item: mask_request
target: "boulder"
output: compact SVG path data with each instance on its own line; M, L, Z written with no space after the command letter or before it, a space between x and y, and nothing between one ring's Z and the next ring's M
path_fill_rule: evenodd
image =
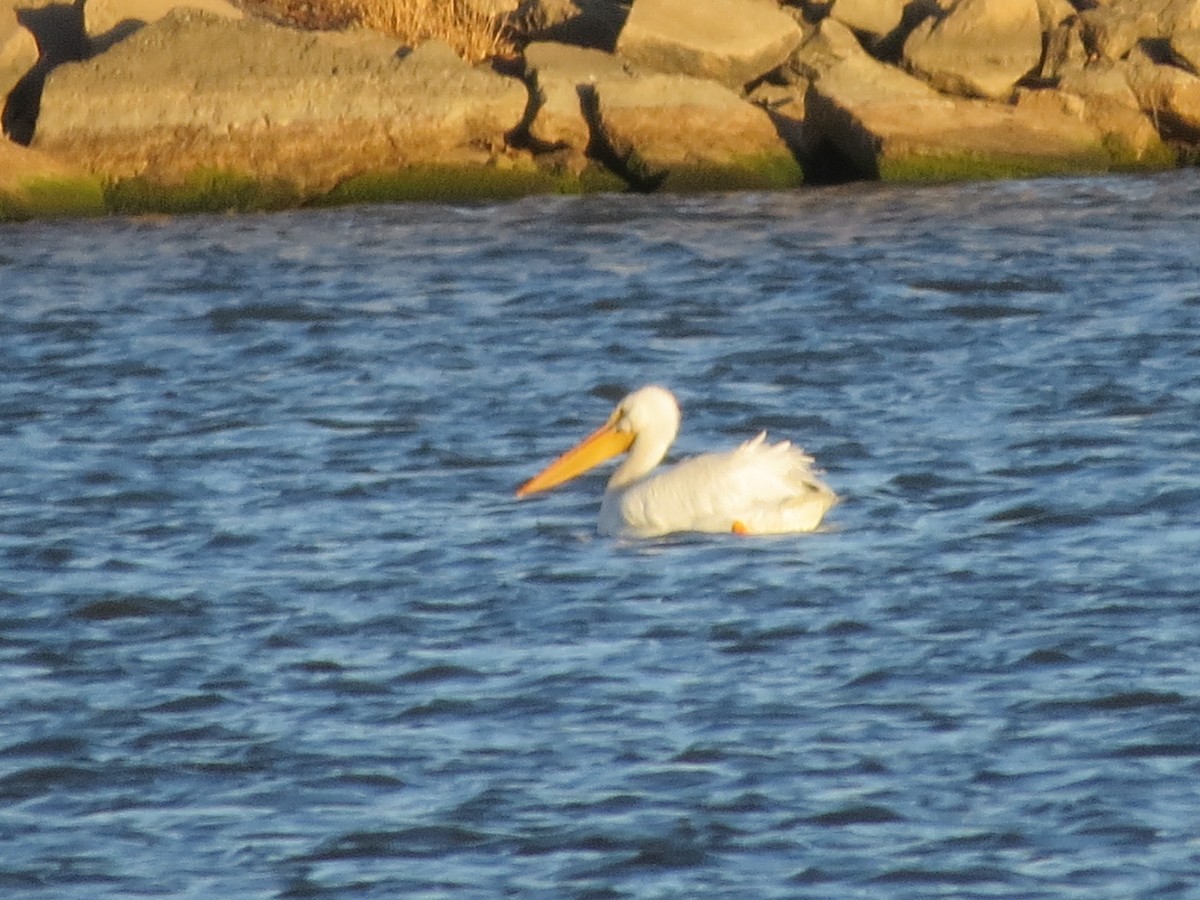
M515 18L519 31L532 41L567 43L583 47L612 51L628 14L628 3L623 0L521 0Z
M874 60L864 52L848 53L845 40L823 35L822 45L842 48L840 56L824 52L822 65L807 94L805 126L806 142L814 154L834 152L848 167L842 175L890 180L916 180L973 177L1022 176L1068 172L1098 171L1131 163L1127 158L1113 158L1100 133L1080 116L1043 105L1016 106L948 96L896 68ZM843 27L827 20L822 22L818 33Z
M738 187L778 187L799 185L803 176L798 164L763 109L742 99L736 92L713 81L681 75L656 74L637 78L602 78L593 86L590 107L598 141L636 188L647 189L662 185L669 189L730 189Z
M1124 59L1145 33L1157 30L1157 20L1152 16L1130 16L1115 7L1097 7L1082 11L1079 16L1082 39L1089 58L1094 60L1113 61Z
M367 174L395 172L420 164L485 166L503 151L506 133L521 121L528 97L522 82L464 64L447 45L426 43L401 60L372 38L361 45L247 19L236 21L195 10L175 10L92 60L57 67L47 79L33 146L80 163L110 181L132 180L157 185L179 185L204 172L277 189L282 202L322 195L343 181Z
M82 15L80 5L50 0L0 0L0 28L12 28L16 23L15 31L0 30L0 85L3 89L3 130L5 135L21 144L28 144L32 134L45 77L56 66L67 61L83 59L88 53L82 29ZM34 62L28 66L30 36L34 42Z
M1068 0L1036 0L1043 32L1048 32L1057 26L1076 19L1077 10Z
M1113 61L1126 58L1140 41L1168 39L1181 32L1200 30L1200 0L1112 0L1106 3L1085 8L1079 14L1083 37L1090 56L1095 59Z
M829 10L829 17L845 25L871 42L877 42L897 29L901 24L911 0L835 0Z
M908 68L942 91L970 97L1005 99L1010 97L1017 82L1037 66L1042 55L1042 24L1037 0L960 0L943 16L928 19L916 28L904 44L903 55Z
M1167 168L1174 164L1174 155L1163 142L1153 122L1138 108L1137 103L1123 76L1118 72L1113 79L1096 72L1091 76L1084 76L1080 73L1068 74L1056 90L1018 90L1017 107L1020 112L1034 115L1044 120L1060 117L1079 119L1095 130L1112 158L1114 167Z
M1195 142L1200 141L1200 77L1173 65L1161 65L1151 58L1139 47L1130 52L1125 69L1128 82L1143 111L1153 119L1164 138Z
M1200 30L1200 0L1166 0L1163 6L1161 16L1161 29L1158 36L1169 38L1181 32Z
M1062 22L1048 26L1045 36L1045 47L1038 75L1044 82L1055 83L1066 69L1083 67L1088 57L1083 41L1081 24L1077 16L1072 15Z
M806 79L799 79L787 84L777 84L765 81L756 86L747 96L748 100L766 111L780 137L795 156L799 157L804 151L804 134L803 129L804 105L808 84Z
M581 90L603 79L614 80L632 76L626 63L611 53L554 42L533 42L526 47L524 54L526 80L533 98L533 107L527 128L530 136L535 143L547 149L566 149L575 157L583 156L591 139L591 132L581 104Z
M36 65L40 55L36 41L32 33L18 21L15 9L0 2L0 108L4 107L12 90Z
M83 5L83 25L92 55L102 52L145 25L158 20L174 9L184 7L203 10L218 16L234 19L243 18L243 12L227 0L87 0Z
M1173 62L1186 69L1193 74L1200 74L1200 30L1182 30L1174 33L1169 40L1169 44Z
M712 79L737 91L781 65L801 42L804 34L796 21L779 9L774 0L638 0L633 6L616 44L616 52L640 69Z

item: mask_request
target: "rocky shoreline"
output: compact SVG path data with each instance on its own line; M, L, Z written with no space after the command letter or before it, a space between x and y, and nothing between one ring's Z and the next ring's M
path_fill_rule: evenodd
M514 197L537 192L775 188L858 179L938 180L1163 169L1194 159L1200 131L1200 0L663 0L528 0L508 10L522 26L519 57L471 66L437 40L410 47L368 30L317 32L282 26L225 0L89 0L0 0L0 91L6 140L0 141L0 219L50 215L268 209L343 202Z

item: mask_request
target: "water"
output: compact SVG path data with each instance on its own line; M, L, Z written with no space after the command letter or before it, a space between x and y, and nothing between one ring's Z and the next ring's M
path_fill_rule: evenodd
M0 225L0 883L4 896L359 897L1184 897L1200 879L1200 276L1200 175L1158 176L895 189L863 186L760 196L538 198L502 206L397 206L257 216ZM653 380L673 387L685 407L679 454L732 445L764 427L812 451L843 499L820 534L776 539L681 536L643 544L603 540L595 530L602 475L518 504L512 489L601 420L625 390Z

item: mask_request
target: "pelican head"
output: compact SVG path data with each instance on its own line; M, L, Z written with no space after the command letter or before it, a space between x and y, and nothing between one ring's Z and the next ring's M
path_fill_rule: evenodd
M679 405L671 391L656 385L649 385L628 395L619 403L604 425L555 460L516 491L518 497L547 490L579 476L605 461L621 453L628 452L629 456L610 479L609 488L619 488L647 474L661 461L678 433L681 417Z

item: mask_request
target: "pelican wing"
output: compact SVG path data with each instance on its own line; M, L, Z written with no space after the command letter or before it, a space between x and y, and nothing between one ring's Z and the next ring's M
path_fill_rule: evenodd
M764 432L731 451L706 454L686 460L665 471L653 473L626 488L607 494L601 512L601 530L629 536L648 537L677 531L730 532L769 534L814 530L837 497L813 472L811 457L786 441L770 445Z

